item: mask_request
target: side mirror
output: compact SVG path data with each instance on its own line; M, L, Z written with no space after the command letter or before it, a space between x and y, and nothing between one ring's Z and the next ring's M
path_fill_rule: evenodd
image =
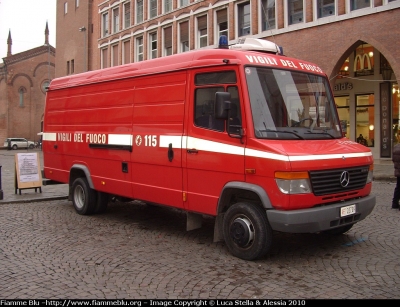
M231 95L229 92L216 92L215 97L215 117L218 119L228 119L229 114L228 110L230 109L230 105Z

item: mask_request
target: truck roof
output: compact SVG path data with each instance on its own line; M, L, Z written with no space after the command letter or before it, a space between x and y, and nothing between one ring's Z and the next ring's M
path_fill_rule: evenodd
M239 44L233 45L228 48L206 49L194 50L169 56L111 67L53 79L49 87L49 91L58 89L109 81L139 76L148 75L181 70L199 67L205 67L227 65L256 65L306 71L319 74L324 74L322 70L316 65L312 63L279 55L279 47L274 44L277 49L263 49L264 42L270 42L263 40L251 39L251 42L258 41L264 41L260 44L242 45Z

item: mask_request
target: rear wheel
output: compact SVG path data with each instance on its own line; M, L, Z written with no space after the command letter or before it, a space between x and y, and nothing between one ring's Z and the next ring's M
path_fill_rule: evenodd
M17 148L19 147L15 144L11 147L15 150L19 149Z
M72 199L74 207L78 214L83 215L88 215L93 213L96 207L97 197L95 190L91 189L88 183L86 178L77 178L73 183L72 191L73 195Z
M262 257L270 250L272 242L272 229L267 219L265 209L250 203L236 203L228 209L224 217L223 228L224 239L227 246L232 255L245 260L254 260Z

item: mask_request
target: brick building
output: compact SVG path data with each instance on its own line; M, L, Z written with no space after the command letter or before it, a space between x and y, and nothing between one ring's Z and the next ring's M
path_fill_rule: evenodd
M7 43L7 56L3 58L3 62L0 66L0 146L3 146L4 140L8 137L22 137L34 141L39 139L37 133L41 132L44 109L46 87L54 77L55 71L55 48L49 44L49 30L46 22L44 41L44 45L22 52L16 54L12 54L12 44L11 29L9 32Z
M331 82L343 127L348 138L355 141L362 133L376 160L390 159L392 146L398 142L400 118L399 110L400 96L398 83L400 79L400 29L400 0L118 0L57 0L57 41L56 76L61 76L160 57L200 48L217 48L220 35L227 35L230 44L245 36L271 40L283 47L284 53L288 56L314 62L326 72Z

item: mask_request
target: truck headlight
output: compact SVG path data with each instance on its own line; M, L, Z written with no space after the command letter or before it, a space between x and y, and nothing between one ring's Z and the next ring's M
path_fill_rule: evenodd
M275 180L280 191L285 194L301 194L312 193L308 172L275 172Z

